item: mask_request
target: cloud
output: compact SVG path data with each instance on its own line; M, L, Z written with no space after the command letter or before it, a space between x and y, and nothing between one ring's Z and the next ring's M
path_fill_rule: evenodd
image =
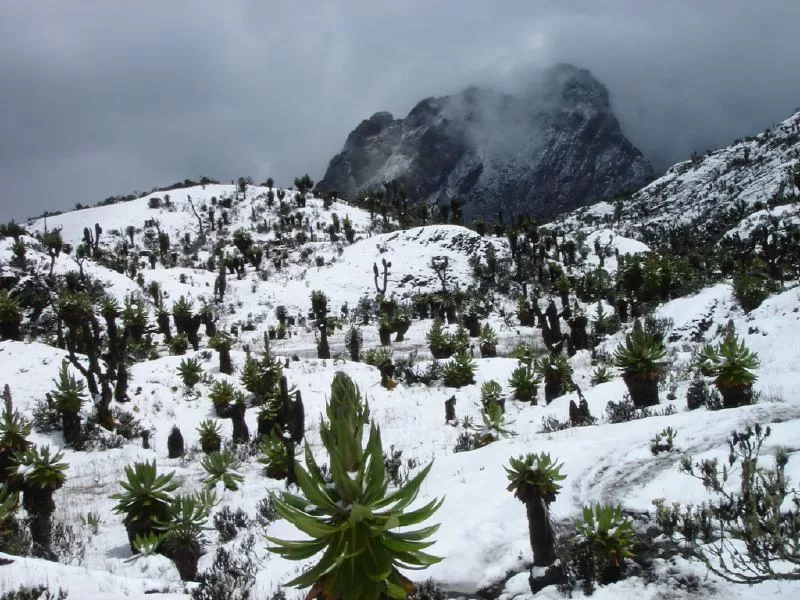
M225 181L244 174L285 184L307 171L318 180L352 128L375 111L388 110L402 117L423 97L451 93L472 84L511 85L544 66L563 61L587 68L606 84L625 132L660 169L699 150L762 130L788 115L800 102L800 78L794 77L793 62L800 53L800 4L795 1L685 0L536 1L418 0L299 0L295 2L233 1L225 4L185 0L120 3L85 0L0 1L0 191L6 220L98 201L102 198L205 174Z

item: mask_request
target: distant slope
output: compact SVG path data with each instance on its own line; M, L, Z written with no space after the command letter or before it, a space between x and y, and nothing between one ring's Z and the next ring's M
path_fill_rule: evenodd
M800 111L779 124L776 128L689 161L676 164L664 175L633 195L631 200L623 204L622 219L630 227L691 225L708 226L732 209L739 211L743 216L771 206L785 205L779 212L791 211L791 205L797 206L799 189L794 184L792 170L800 161Z

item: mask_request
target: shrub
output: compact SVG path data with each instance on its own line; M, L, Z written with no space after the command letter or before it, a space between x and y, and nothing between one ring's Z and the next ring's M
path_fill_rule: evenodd
M572 369L566 356L562 354L549 353L535 361L535 371L544 381L545 400L548 405L554 399L568 392L572 383Z
M290 542L270 537L266 538L274 545L271 550L289 559L304 559L324 551L317 565L286 584L298 587L316 586L320 593L330 598L351 597L377 599L382 596L406 599L411 582L399 572L398 566L424 567L441 560L421 551L433 543L425 540L436 530L437 525L414 531L395 532L390 530L395 523L405 527L416 525L429 518L442 502L435 500L412 512L403 511L415 498L432 465L427 466L404 486L390 494L386 494L389 479L385 469L379 431L375 425L370 425L367 446L361 446L369 416L369 408L362 403L358 389L344 373L337 373L331 386L331 398L326 407L328 420L321 423L321 438L331 460L332 483L327 482L306 443L305 455L307 470L297 463L295 469L302 496L286 493L275 501L277 513L312 538L306 541Z
M200 364L197 359L189 358L181 361L178 371L183 383L187 388L192 389L194 385L201 381L203 372Z
M452 452L457 453L470 451L476 449L478 446L475 435L465 431L460 434Z
M396 450L394 446L390 446L390 452L383 455L385 468L392 484L396 487L400 487L408 481L408 476L410 471L417 466L417 461L410 457L406 462L405 470L403 467L402 454L402 450Z
M766 298L775 290L775 286L770 284L767 279L747 274L734 277L733 284L734 296L744 311L749 312L759 307Z
M614 375L606 366L601 364L595 367L592 374L590 381L590 385L594 386L611 381L613 379Z
M631 520L623 516L620 507L595 505L594 507L588 506L583 508L582 518L575 522L576 534L572 545L573 551L587 558L583 566L584 576L601 584L607 584L619 580L623 574L625 558L632 558L637 541ZM581 546L585 551L580 551Z
M497 336L492 328L486 323L481 330L479 341L479 346L482 357L497 357Z
M658 342L653 336L645 332L639 319L634 322L633 332L626 335L625 342L616 348L614 355L614 365L621 370L633 402L636 407L651 406L658 403L658 391L657 386L663 365L663 359L665 351L662 343Z
M454 341L451 335L444 331L441 319L434 319L430 330L426 335L430 351L435 359L449 358L454 353L455 349Z
M513 391L516 400L536 404L536 392L540 381L529 365L523 364L519 364L514 370L508 382Z
M663 410L655 410L649 407L636 407L631 401L629 396L625 394L622 401L616 402L610 401L606 406L606 418L609 423L619 423L646 418L654 416L668 416L677 413L676 409L671 405L666 406Z
M18 301L10 297L7 290L0 290L0 340L21 340L21 334L20 328L22 321L22 310Z
M31 413L31 422L33 430L42 433L50 433L56 431L60 431L62 427L61 415L52 403L45 400L39 400L36 404Z
M650 444L651 453L655 456L662 452L671 452L674 448L674 439L677 433L672 427L667 427L652 438Z
M259 524L264 528L276 520L277 520L278 516L274 501L270 495L258 501L256 505L256 518Z
M732 322L730 322L723 340L714 348L709 345L705 346L700 354L701 368L707 375L714 377L715 384L722 396L724 408L729 408L752 403L753 397L752 386L757 377L753 371L759 367L758 356L747 348L743 342L739 342L734 330Z
M555 560L555 537L549 515L549 506L555 499L561 488L558 482L566 478L561 472L562 464L555 463L547 453L530 454L510 459L510 464L505 468L509 483L507 490L512 492L526 507L529 530L529 537L535 566L548 566Z
M220 543L226 543L234 539L237 535L239 530L247 529L250 524L250 519L242 509L238 509L234 513L227 504L213 516L213 522L214 528L218 531Z
M414 600L446 600L447 596L439 584L430 579L428 579L416 585L416 589L413 596Z
M119 482L124 491L110 496L117 502L113 510L117 514L124 514L123 521L127 531L131 550L135 551L134 542L135 538L158 533L158 523L168 520L172 493L178 488L178 484L172 481L174 472L164 475L158 475L155 460L151 463L147 462L138 462L132 466L125 466L126 480Z
M777 448L772 466L761 466L759 459L763 444L772 431L757 424L739 432L734 431L728 441L729 455L726 464L720 465L717 458L693 462L691 456L681 460L681 470L701 482L714 498L703 505L681 509L680 504L667 507L663 499L654 500L657 522L667 536L673 538L680 536L687 545L690 554L703 562L709 570L728 581L751 584L776 579L796 579L800 573L800 509L800 494L791 486L785 473L788 457L787 449ZM738 478L736 485L732 480L735 474Z
M481 404L485 407L490 403L495 403L500 405L502 400L502 388L500 384L493 380L485 381L481 386Z
M81 529L76 527L71 524L60 521L56 521L52 524L51 543L51 549L58 562L62 564L80 565L84 563L86 555L87 545L87 537Z
M551 416L546 416L542 418L542 423L538 433L547 434L556 432L568 429L572 426L569 420L565 421L561 421L555 417Z
M198 436L202 451L206 454L210 454L219 451L221 446L221 427L219 423L212 419L206 419L200 423L197 429Z
M710 399L710 389L704 378L698 374L693 379L689 386L687 393L687 406L690 410L694 410L708 404Z
M32 586L22 585L14 590L5 592L0 596L0 600L65 600L69 597L67 591L59 588L57 595L50 591L46 585L38 585Z
M183 333L179 333L173 337L169 344L171 352L175 355L184 355L189 347L189 341L187 336Z
M112 415L116 424L115 433L126 440L131 441L141 438L144 428L140 420L131 412L122 410L117 407L112 407Z
M217 548L212 566L200 575L199 586L192 590L192 600L247 600L251 597L250 593L254 585L259 566L254 550L255 540L254 535L249 535L235 548Z
M220 452L216 451L204 456L201 460L201 465L208 475L202 482L208 488L214 487L221 482L226 490L233 491L237 491L240 485L244 480L244 476L236 472L237 461L233 455L227 451Z
M442 373L443 381L445 386L458 388L475 383L474 376L476 367L474 362L465 352L461 352L444 365Z
M483 423L483 426L479 428L475 437L476 445L481 447L498 440L508 437L515 436L515 432L507 428L504 413L499 404L495 402L489 402L483 409L481 414Z

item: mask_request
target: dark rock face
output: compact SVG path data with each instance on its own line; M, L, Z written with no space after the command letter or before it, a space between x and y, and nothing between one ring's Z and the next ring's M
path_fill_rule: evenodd
M548 70L540 82L514 95L473 87L455 95L422 100L404 119L394 119L390 113L380 112L359 124L348 137L342 152L331 160L325 176L318 184L319 191L335 191L341 197L352 199L362 190L382 187L384 183L395 179L406 188L410 202L446 203L457 197L466 221L478 216L492 220L501 212L506 217L525 214L535 217L546 217L643 186L652 169L638 150L625 138L610 107L608 90L587 71L564 64Z

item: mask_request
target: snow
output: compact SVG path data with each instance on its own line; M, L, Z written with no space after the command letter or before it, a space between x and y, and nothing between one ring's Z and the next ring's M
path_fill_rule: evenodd
M488 319L500 338L500 357L477 360L476 383L460 389L401 384L391 391L382 387L377 369L341 359L317 360L313 328L298 324L289 328L291 337L271 342L272 352L281 357L297 356L285 371L289 383L302 393L306 417L306 438L320 463L326 462L319 436L319 425L335 372L347 371L368 401L386 450L392 446L417 462L412 474L431 461L435 462L414 506L442 497L445 503L431 521L442 523L430 552L445 559L415 576L433 578L450 592L467 596L512 574L500 598L528 600L527 566L532 560L524 506L506 491L508 458L532 452L547 452L564 464L564 487L551 507L555 521L570 523L587 503L615 503L634 511L652 511L652 499L697 503L709 498L703 486L677 469L682 455L698 458L726 457L729 432L753 422L770 423L774 433L764 451L771 454L781 445L795 445L800 424L800 287L788 287L748 314L740 312L729 284L721 283L659 306L655 316L672 320L670 356L677 373L675 401L661 390L661 406L674 405L676 414L617 424L605 423L605 405L622 399L626 389L620 377L593 387L588 382L593 368L589 352L579 352L570 362L598 425L540 434L544 417L566 420L570 400L579 400L575 391L537 407L507 400L507 422L516 435L470 452L452 452L463 427L445 425L443 403L455 393L457 418L480 423L480 385L494 379L509 393L508 379L517 363L504 355L520 341L542 348L538 332L495 314ZM306 208L295 207L289 189L285 200L310 223L311 259L301 264L298 251L290 248L290 264L277 271L266 256L260 273L248 265L244 278L229 275L225 299L218 311L218 328L240 327L237 343L231 353L236 372L232 377L219 374L217 352L191 352L136 363L130 370L130 403L122 405L152 430L152 447L144 451L136 441L104 452L64 452L69 466L65 486L55 493L56 520L74 524L87 539L87 552L77 565L64 565L14 556L12 565L0 568L0 592L23 583L44 583L78 598L187 598L186 590L172 564L159 556L132 561L122 520L112 510L124 468L135 461L156 460L160 471L174 471L185 492L200 489L203 472L198 460L167 459L166 438L174 425L180 426L187 448L197 445L197 424L213 416L208 379L185 391L176 370L183 357L197 357L209 378L229 380L238 390L245 345L260 353L267 326L276 325L275 306L286 305L291 316L307 314L312 289L327 293L332 316L346 303L351 310L364 294L374 297L373 263L391 262L387 293L405 301L415 293L439 291L441 284L429 264L434 257L448 257L448 287L466 289L472 282L469 259L492 244L505 251L505 239L485 238L459 226L439 225L383 234L371 227L368 213L335 201L328 211L319 198L309 198ZM573 240L581 233L589 253L569 270L571 274L600 267L593 241L610 248L603 267L611 273L617 268L615 255L651 252L638 238L631 213L639 203L651 207L651 223L701 214L694 203L698 190L716 180L714 191L740 176L726 166L743 148L735 147L703 159L699 165L681 164L636 195L618 226L610 223L615 207L607 202L577 211L554 224ZM126 238L125 227L134 226L134 248L144 248L144 222L155 217L176 246L188 232L193 239L199 233L188 195L198 211L212 208L212 199L234 198L233 185L212 185L169 192L174 209L148 209L150 195L129 202L77 211L31 222L31 232L60 227L66 242L79 245L85 227L102 224L101 246L111 251ZM686 410L685 399L698 332L706 342L717 341L727 320L732 319L741 338L761 359L756 387L761 399L756 405L715 412ZM671 564L657 562L654 581L632 578L597 590L593 598L633 600L693 597L674 581L694 572L700 579L701 597L736 598L797 597L800 583L767 583L748 588L732 586L708 575L699 565L678 558ZM167 310L182 295L198 304L213 301L216 272L198 268L209 249L199 250L198 265L167 268L140 260L143 285L115 270L86 260L84 269L118 299L142 293L153 316L153 305L145 291L150 281L161 284ZM28 414L50 390L66 352L38 342L0 342L0 382L9 384L16 409ZM233 200L226 233L251 226L251 211L272 226L268 232L251 232L256 244L274 241L278 207L266 208L266 188L248 186L245 200ZM222 504L254 514L258 500L285 487L263 475L260 463L251 458L236 468L246 479L238 492L220 491ZM260 565L253 597L266 597L314 560L292 563L268 552L264 532L253 526ZM752 203L773 193L791 161L779 147L774 158L760 160L738 196ZM398 357L417 349L420 364L429 358L424 337L432 321L414 321L405 342L392 347ZM357 233L355 243L331 242L324 232L333 215L350 218ZM667 426L678 430L675 452L651 456L650 439ZM34 238L28 238L29 271L48 272L50 259ZM744 233L769 216L796 218L792 208L778 208L769 213L754 213L740 229ZM301 534L280 519L267 527L267 535L295 539ZM11 275L11 240L0 240L0 275ZM31 434L34 443L62 447L62 434ZM56 275L78 270L72 256L62 255L55 262ZM88 531L79 518L91 511L101 518L98 534ZM800 461L793 452L786 470L792 481L800 480ZM365 348L377 345L377 327L364 327ZM211 565L217 534L211 531L212 543L200 563L201 570ZM334 355L343 352L341 330L330 338ZM623 330L600 347L608 352L623 338ZM547 588L536 598L561 598L559 591ZM250 431L256 430L256 410L245 414ZM765 150L755 142L748 143L753 160ZM220 420L224 436L231 435L229 420ZM721 192L712 191L702 201L714 203ZM660 210L661 202L675 202L672 212ZM708 329L699 328L704 319L714 324ZM596 304L581 307L591 316ZM288 589L290 599L303 594Z

